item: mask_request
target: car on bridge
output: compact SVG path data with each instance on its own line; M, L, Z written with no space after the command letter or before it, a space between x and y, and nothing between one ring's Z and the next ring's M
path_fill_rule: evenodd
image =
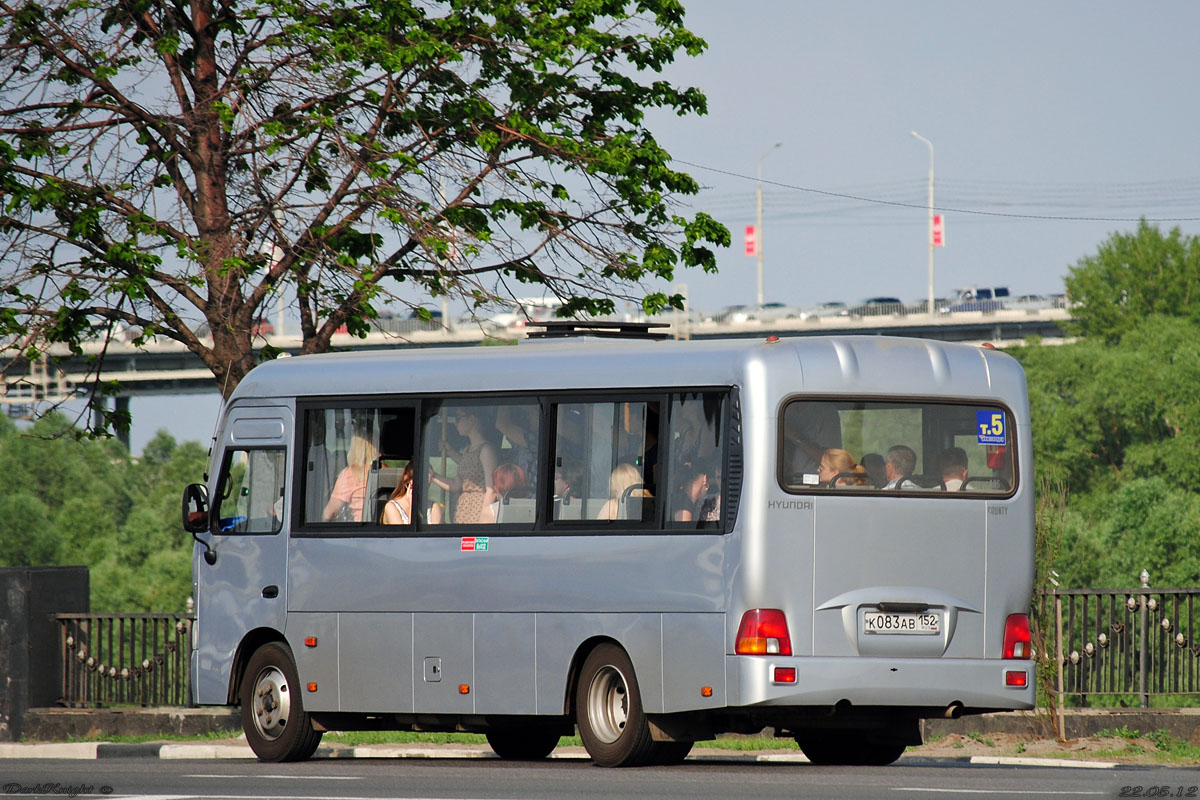
M842 316L858 317L895 315L903 315L907 313L904 303L896 297L872 297L864 300L859 304L840 312Z
M945 308L940 310L944 313L950 313L976 311L988 312L1004 309L1011 296L1008 288L1000 286L992 287L973 287L956 289L956 295Z
M819 319L842 315L846 311L847 307L844 302L836 301L829 301L810 306L801 308L796 316L797 318L802 320Z

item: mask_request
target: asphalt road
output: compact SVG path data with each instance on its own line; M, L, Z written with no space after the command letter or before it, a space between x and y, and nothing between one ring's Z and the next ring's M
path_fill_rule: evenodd
M420 798L431 799L470 798L689 798L833 798L848 800L978 798L985 800L1045 798L1200 797L1200 768L1136 768L1094 769L963 765L957 762L907 763L878 768L834 768L795 763L753 763L712 760L690 761L680 766L620 770L599 768L584 760L519 763L494 760L422 759L384 759L326 760L282 765L243 760L174 761L145 758L123 758L80 761L9 759L0 762L0 795L48 797L220 798L224 800L261 800L265 798Z

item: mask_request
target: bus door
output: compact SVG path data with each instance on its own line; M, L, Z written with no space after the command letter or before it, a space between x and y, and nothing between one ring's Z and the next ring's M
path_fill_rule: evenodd
M204 549L198 547L194 570L198 636L196 662L196 701L201 704L226 704L233 655L244 635L257 627L283 630L286 606L286 537L284 533L289 507L286 496L287 445L292 429L293 412L283 406L234 408L227 415L219 446L222 455L211 496L212 512L209 545L213 556L203 557Z

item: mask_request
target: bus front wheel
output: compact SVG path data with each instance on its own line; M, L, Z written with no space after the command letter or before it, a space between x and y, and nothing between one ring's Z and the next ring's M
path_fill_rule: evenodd
M240 691L242 725L249 745L260 760L274 762L302 761L310 757L315 751L322 738L322 732L314 729L309 715L304 711L296 667L290 650L282 643L273 642L264 645L254 652L243 675Z
M613 643L604 643L597 646L587 657L580 672L576 693L576 711L579 733L584 747L597 765L610 767L637 766L658 763L659 746L653 739L645 716L632 663L623 649Z

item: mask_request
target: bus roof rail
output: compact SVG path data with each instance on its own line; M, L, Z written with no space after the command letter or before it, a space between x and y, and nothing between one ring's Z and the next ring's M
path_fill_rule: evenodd
M527 329L542 328L543 330L529 330L527 336L531 339L562 338L581 336L589 336L613 338L648 339L659 340L668 338L668 333L657 329L669 328L670 324L662 322L635 322L596 320L547 320L528 323Z

